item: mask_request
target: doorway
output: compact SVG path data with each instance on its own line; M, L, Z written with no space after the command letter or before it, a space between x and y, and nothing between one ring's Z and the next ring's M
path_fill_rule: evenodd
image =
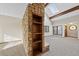
M65 37L67 37L67 26L65 24Z
M60 35L61 37L62 33L62 26L60 25L58 26L53 26L53 35Z

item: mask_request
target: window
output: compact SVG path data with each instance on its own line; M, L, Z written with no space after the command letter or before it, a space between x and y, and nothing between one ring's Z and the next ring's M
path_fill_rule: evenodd
M56 26L53 26L53 34L56 35L62 35L62 26L60 25Z
M44 29L45 32L49 32L49 26L45 26Z

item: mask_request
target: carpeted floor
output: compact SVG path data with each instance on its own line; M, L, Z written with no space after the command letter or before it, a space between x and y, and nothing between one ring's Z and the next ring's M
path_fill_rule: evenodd
M59 36L52 36L48 37L45 37L45 40L48 42L50 47L48 52L47 52L41 55L44 56L79 56L79 40L75 38L67 37L63 38ZM25 56L25 50L24 52L23 42L21 41L15 41L17 42L12 42L0 44L0 56Z
M21 41L14 41L16 42L11 42L0 44L0 56L25 56L25 50L24 52L23 42Z
M50 37L45 37L46 41L49 43L50 47L50 50L46 53L42 55L44 56L79 56L79 39L75 38L67 37L63 38L58 36L52 36Z

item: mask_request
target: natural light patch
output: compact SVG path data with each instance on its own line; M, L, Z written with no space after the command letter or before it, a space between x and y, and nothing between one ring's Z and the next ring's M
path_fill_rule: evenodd
M19 45L23 43L24 42L20 41L16 43L14 42L12 42L8 44L3 47L2 46L2 50L3 50L14 47L15 46Z
M51 4L49 4L49 9L51 10L52 14L53 15L57 14L59 11L57 8L55 3Z
M22 40L19 40L20 38L16 38L16 37L7 34L4 34L4 40L6 40L6 42L11 42L11 43L6 44L4 47L2 47L3 50L19 45L23 43ZM14 43L17 42L16 44ZM12 41L14 41L12 42ZM16 40L16 41L15 41ZM18 42L17 41L18 41Z
M5 42L8 42L17 40L21 40L21 38L16 37L10 34L6 34L8 33L4 34L4 38Z

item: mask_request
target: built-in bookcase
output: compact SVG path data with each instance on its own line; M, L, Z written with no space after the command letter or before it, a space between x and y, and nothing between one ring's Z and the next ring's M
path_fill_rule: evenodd
M33 39L32 44L33 42L33 55L38 55L36 54L42 53L42 16L37 16L39 15L32 14L32 31Z

